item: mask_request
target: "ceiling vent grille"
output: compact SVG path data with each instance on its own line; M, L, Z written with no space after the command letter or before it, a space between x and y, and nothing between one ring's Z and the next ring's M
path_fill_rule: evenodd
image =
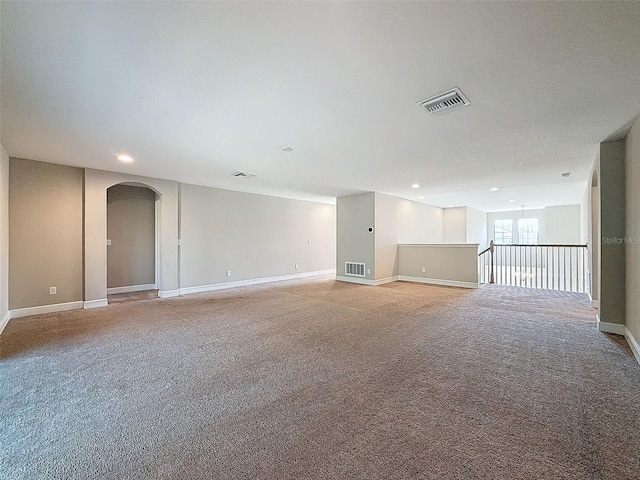
M425 100L421 101L418 105L432 115L441 115L452 111L470 104L469 100L464 95L457 87L451 90Z
M230 176L238 178L251 178L255 177L255 174L248 173L242 172L235 172Z

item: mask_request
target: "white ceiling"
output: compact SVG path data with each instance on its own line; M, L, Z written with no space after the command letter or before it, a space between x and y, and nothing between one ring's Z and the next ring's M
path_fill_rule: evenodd
M137 174L229 189L331 202L334 197L372 190L440 206L465 205L491 211L580 203L598 144L640 113L640 2L500 2L320 2L246 3L188 2L1 2L1 83L2 143L11 156ZM472 105L443 116L429 116L416 102L458 86ZM135 158L133 165L120 164L114 156L125 151ZM236 170L257 174L252 180L231 178ZM292 146L293 152L280 151L282 145Z

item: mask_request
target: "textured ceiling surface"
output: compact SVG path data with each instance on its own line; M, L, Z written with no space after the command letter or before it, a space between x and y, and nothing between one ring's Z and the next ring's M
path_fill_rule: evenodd
M640 111L640 2L317 2L43 2L1 2L1 83L2 143L11 156L149 176L223 188L329 202L340 196L371 190L440 206L465 205L489 211L580 203L598 144L633 120ZM430 116L416 103L454 87L460 88L472 104L443 116ZM115 160L118 153L129 153L136 161L126 165ZM253 178L234 178L230 174L241 171L257 175Z

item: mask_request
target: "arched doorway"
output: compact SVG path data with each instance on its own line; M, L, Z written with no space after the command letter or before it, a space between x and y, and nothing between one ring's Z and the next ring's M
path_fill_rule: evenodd
M107 295L110 303L145 298L157 297L157 275L158 255L157 214L160 195L146 185L133 183L120 183L107 188Z
M165 298L179 295L178 254L178 231L179 219L178 212L179 186L177 182L91 169L85 169L84 208L84 309L102 307L108 305L107 292L107 190L114 185L125 184L150 188L158 195L156 229L158 237L156 278L159 296Z

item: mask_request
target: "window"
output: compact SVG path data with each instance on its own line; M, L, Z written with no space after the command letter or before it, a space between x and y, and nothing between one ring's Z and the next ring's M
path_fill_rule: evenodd
M520 244L538 244L538 218L523 218L518 220L518 240Z
M512 222L511 218L506 220L494 220L494 243L499 244L513 244L513 231Z

